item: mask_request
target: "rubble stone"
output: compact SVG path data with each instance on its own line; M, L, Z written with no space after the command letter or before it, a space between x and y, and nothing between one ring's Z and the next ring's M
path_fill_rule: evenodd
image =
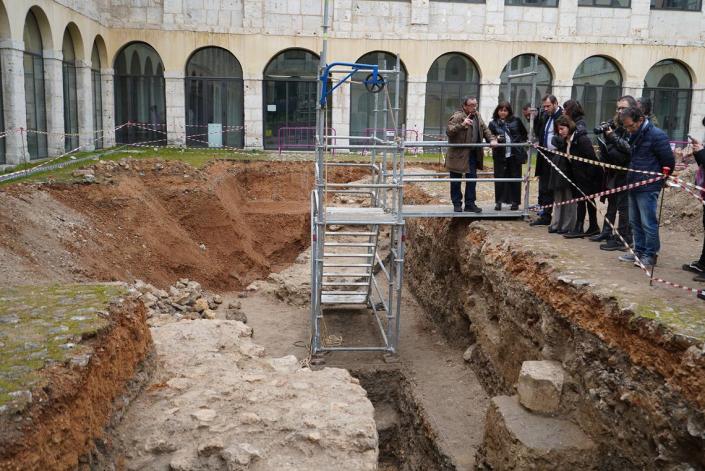
M564 370L559 362L551 361L525 361L522 365L519 376L518 389L519 399L521 404L532 411L547 414L554 414L559 408L564 379Z
M563 420L531 413L521 406L516 396L499 396L493 398L487 415L484 442L480 454L485 464L492 469L511 470L540 469L575 469L588 470L595 469L599 462L598 449L594 442L573 423Z

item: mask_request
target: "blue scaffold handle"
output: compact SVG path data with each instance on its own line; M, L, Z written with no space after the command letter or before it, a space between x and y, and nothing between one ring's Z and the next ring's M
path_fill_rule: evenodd
M325 106L329 95L342 84L352 77L352 75L359 71L370 70L372 76L365 80L365 85L372 85L383 86L384 82L382 78L379 74L379 65L342 62L334 62L327 65L319 78L322 82L320 102L320 106ZM336 66L348 67L353 70L337 83L328 90L328 80L331 70Z

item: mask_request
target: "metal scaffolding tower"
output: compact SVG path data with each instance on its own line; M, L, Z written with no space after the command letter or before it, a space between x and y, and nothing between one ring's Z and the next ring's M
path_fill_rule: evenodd
M515 178L491 178L481 173L475 178L448 179L447 173L429 172L404 175L405 148L446 147L485 147L489 144L451 144L441 141L420 141L406 142L404 125L399 122L400 60L398 54L393 67L342 62L327 62L327 44L329 13L329 0L324 0L323 45L320 58L317 107L315 185L311 197L311 354L331 351L377 351L396 353L399 338L404 259L405 219L411 217L523 218L528 215L530 156L528 160L527 177ZM480 213L456 212L448 205L404 205L404 184L448 181L504 182L523 182L525 186L524 207L516 211L484 211ZM374 97L373 132L367 136L326 136L329 96L333 91L351 80L359 72L368 72L367 78L361 82ZM374 345L345 344L327 332L325 317L329 310L352 305L367 309L378 328L380 341ZM335 167L346 167L369 171L367 178L351 183L340 183L329 180L328 170ZM368 162L327 161L328 152L337 149L370 151ZM390 99L389 86L395 89L394 99ZM526 142L506 145L527 147Z

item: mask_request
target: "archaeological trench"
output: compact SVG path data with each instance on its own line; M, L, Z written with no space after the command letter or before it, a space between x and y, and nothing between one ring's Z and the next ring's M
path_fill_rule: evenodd
M0 470L128 469L215 470L409 470L504 469L705 470L705 309L699 300L663 286L650 287L632 268L614 267L584 240L571 246L519 221L408 220L402 337L397 355L333 354L311 364L307 356L309 193L314 181L310 162L212 162L199 170L175 161L125 159L94 164L68 180L8 185L0 188L0 389ZM358 180L360 173L339 171L337 181ZM341 327L342 336L354 340L358 328ZM663 274L677 276L677 269L665 267ZM414 197L432 198L418 189Z

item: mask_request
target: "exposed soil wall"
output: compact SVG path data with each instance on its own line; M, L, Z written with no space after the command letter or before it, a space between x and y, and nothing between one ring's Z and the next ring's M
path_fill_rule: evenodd
M113 402L120 395L152 348L151 336L147 326L144 306L139 302L128 300L111 307L109 325L98 332L96 336L82 341L81 345L89 348L91 352L90 361L85 365L56 365L45 370L42 385L32 390L32 402L21 412L0 415L0 470L60 470L73 469L78 465L79 457L92 449L94 438L101 435L113 412Z
M239 163L216 161L200 170L178 161L124 159L118 162L102 161L86 171L94 172L94 183L66 183L19 185L0 190L0 276L22 284L34 279L69 280L131 281L138 277L160 287L167 287L179 278L197 279L207 289L237 290L286 266L309 244L310 192L314 184L313 165L308 162L251 162ZM365 176L358 169L329 169L331 180L348 181Z
M473 363L486 380L486 386L494 393L511 394L523 361L547 359L560 361L570 376L564 387L561 413L575 422L598 443L602 450L600 469L680 469L705 467L705 355L701 346L619 306L614 299L595 294L590 288L562 282L553 273L555 269L506 234L493 229L492 223L465 223L442 220L408 222L407 257L408 281L417 299L438 323L445 326L449 336L474 342Z

